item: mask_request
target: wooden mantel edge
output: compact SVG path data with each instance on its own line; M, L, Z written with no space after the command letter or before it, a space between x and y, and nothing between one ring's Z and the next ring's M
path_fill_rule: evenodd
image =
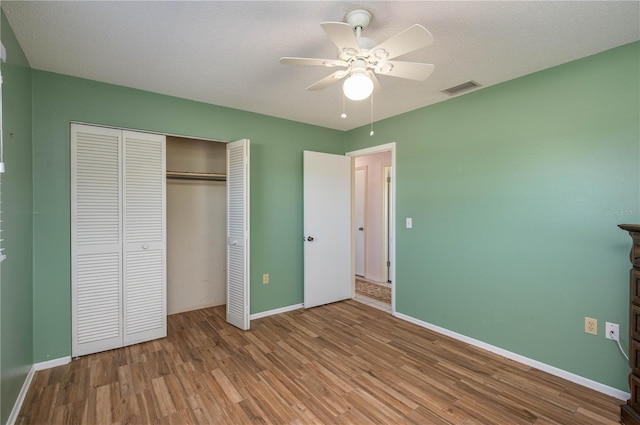
M618 227L629 232L635 232L640 233L640 224L619 224Z

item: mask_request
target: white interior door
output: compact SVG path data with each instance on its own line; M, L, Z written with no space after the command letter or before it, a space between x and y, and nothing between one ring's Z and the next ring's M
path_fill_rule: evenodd
M76 357L122 346L122 309L121 286L122 262L122 210L120 166L121 162L122 134L121 130L73 124L71 128L71 263L72 285L72 357Z
M303 151L304 229L304 307L308 308L350 298L352 294L352 286L353 272L352 268L351 201L351 157L315 152Z
M248 330L250 326L249 316L250 312L249 269L249 140L245 139L227 144L227 291L226 318L227 322L243 330Z
M123 131L124 154L123 159L123 196L124 212L123 217L125 252L123 264L124 327L123 344L128 345L167 336L166 287L166 152L164 135Z
M365 252L366 248L365 239L365 221L366 199L366 187L367 171L366 167L360 167L355 170L354 198L355 242L355 275L365 277Z

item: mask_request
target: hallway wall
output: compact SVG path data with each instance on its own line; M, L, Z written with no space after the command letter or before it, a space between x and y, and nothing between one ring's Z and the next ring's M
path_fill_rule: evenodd
M384 233L383 195L384 185L384 165L391 165L391 152L383 152L354 158L356 167L367 166L365 225L365 278L379 282L386 282L386 259L384 255L384 247L386 236Z

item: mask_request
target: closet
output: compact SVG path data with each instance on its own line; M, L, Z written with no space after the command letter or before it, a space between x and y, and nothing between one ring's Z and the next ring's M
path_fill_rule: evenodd
M227 144L79 124L71 124L71 198L72 356L76 357L166 336L166 316L170 314L227 303L227 322L242 329L249 329L249 143L246 139Z
M166 260L165 197L165 136L78 124L71 124L71 247L72 303L72 353L73 357L132 344L166 336Z
M226 143L167 136L166 147L167 183L167 313L171 314L225 304L226 298Z

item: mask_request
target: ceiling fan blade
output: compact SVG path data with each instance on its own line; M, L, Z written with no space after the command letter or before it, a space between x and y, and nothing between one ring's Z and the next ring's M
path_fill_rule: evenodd
M290 65L317 65L330 67L339 66L346 67L349 65L345 62L340 60L332 59L303 58L293 57L283 57L279 60L281 64Z
M339 70L320 80L306 88L306 90L320 90L338 81L348 75L348 71Z
M360 52L360 46L359 46L354 32L350 25L346 23L336 22L323 22L321 26L341 52L341 53L345 51L345 49L352 49L356 52Z
M422 81L429 77L434 70L435 66L431 64L399 61L387 61L384 63L392 65L392 69L386 73L382 73L379 75L384 75L420 81Z
M430 32L425 28L418 24L416 24L388 39L369 51L374 52L381 49L387 52L388 56L385 59L391 59L395 57L400 56L418 49L425 47L433 42L433 38Z

